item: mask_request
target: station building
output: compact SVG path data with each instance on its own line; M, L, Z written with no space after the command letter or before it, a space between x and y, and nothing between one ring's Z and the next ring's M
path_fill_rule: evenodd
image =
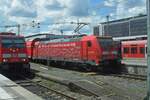
M116 38L121 37L140 36L147 35L147 15L141 15L137 16L131 17L123 19L122 19L111 21L101 23L93 28L93 31L94 35L107 35L112 36Z

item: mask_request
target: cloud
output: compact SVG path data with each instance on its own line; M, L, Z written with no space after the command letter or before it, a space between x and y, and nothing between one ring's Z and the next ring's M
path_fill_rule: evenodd
M105 0L101 1L95 0L35 0L6 0L1 0L0 5L0 13L1 13L0 17L1 19L0 23L11 24L15 24L30 23L34 20L41 23L42 24L48 24L47 26L41 25L41 31L48 30L50 31L55 29L58 32L60 32L60 29L64 29L67 33L72 32L72 31L77 25L62 24L60 25L57 24L53 25L52 23L60 22L61 23L66 22L70 22L74 21L75 23L79 19L80 22L87 22L92 23L81 30L83 32L91 32L92 27L100 22L102 22L106 20L105 15L111 15L111 18L116 19L124 18L126 17L138 15L140 13L146 13L146 4L145 0ZM23 32L35 31L30 27L32 26L25 27L25 25L22 29L22 33Z
M12 4L11 5L9 10L8 8L7 15L18 17L31 17L34 18L32 17L37 17L37 14L36 9L33 5L33 1L31 0L32 1L26 0L28 1L18 0L13 0Z
M67 12L65 12L71 16L84 17L89 15L89 0L70 0L67 5Z
M125 2L124 6L125 4L127 8L140 7L146 6L145 5L146 1L145 3L146 0L138 0L138 3L137 0L129 0L127 1L123 1Z
M37 13L34 11L30 11L23 9L19 9L16 7L17 8L13 8L10 12L8 12L10 16L21 17L32 17L32 18L37 16Z
M108 0L104 1L104 6L111 7L112 7L116 5L116 1L114 0Z
M118 3L116 11L116 18L122 18L127 17L136 16L142 13L142 14L146 14L146 4L144 0L139 0L137 3L137 0L129 0L127 1L123 1L119 3Z
M49 10L60 10L64 8L65 7L61 5L61 3L56 0L51 0L51 2L50 2L44 6L46 7L45 8Z
M116 9L112 11L109 15L111 14L114 19L126 18L127 17L136 16L142 13L142 14L146 14L146 0L137 0L139 1L135 0L108 0L104 1L104 6L111 9Z

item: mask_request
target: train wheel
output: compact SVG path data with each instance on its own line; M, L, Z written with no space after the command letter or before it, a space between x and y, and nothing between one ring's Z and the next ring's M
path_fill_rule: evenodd
M2 69L2 64L0 64L0 72Z
M88 72L92 70L91 66L89 65L83 65L82 70L84 71L88 71Z
M98 72L100 70L99 66L91 66L91 70L95 72Z
M30 68L30 64L28 63L29 64L24 64L23 67L23 73L30 73L31 69Z

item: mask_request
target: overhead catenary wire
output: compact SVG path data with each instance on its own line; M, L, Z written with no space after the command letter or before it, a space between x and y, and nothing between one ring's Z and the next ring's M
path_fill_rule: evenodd
M66 22L68 21L62 22L56 22L52 23L51 21L51 23L47 23L37 22L33 20L31 23L18 24L6 25L0 25L0 28L12 28L16 27L18 30L17 34L18 33L19 36L21 29L21 27L24 27L22 26L27 27L31 27L36 28L34 27L39 28L41 28L41 26L57 25L62 24L74 24L79 25L72 31L76 33L76 32L80 32L78 31L86 25L89 25L91 23L85 22L72 22L74 21ZM61 28L60 30L62 30Z

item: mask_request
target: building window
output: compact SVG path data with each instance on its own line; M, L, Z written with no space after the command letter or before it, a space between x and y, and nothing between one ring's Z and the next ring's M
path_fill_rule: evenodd
M125 47L123 51L124 51L124 54L128 54L129 52L129 48Z
M132 47L131 50L131 54L136 54L137 52L137 47Z

